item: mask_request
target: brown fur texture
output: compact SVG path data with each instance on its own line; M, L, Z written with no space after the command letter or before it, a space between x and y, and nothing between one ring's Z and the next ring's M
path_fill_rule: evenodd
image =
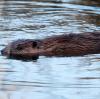
M18 40L11 43L6 46L6 48L5 48L1 51L2 55L11 56L18 57L16 56L22 57L26 57L26 58L30 57L43 56L80 56L88 54L95 54L100 53L100 33L94 32L96 33L88 33L72 34L68 34L56 36L52 36L41 40L35 40L27 39L25 40L21 39L23 40Z

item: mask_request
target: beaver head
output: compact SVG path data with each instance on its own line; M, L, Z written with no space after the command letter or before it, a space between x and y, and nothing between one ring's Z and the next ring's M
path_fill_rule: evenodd
M1 51L2 55L7 56L11 58L16 58L20 59L21 58L26 58L24 59L28 58L37 59L39 55L40 50L39 49L40 43L42 43L38 40L34 40L28 39L27 40L21 39L22 40L18 40L13 42L9 44L2 50Z

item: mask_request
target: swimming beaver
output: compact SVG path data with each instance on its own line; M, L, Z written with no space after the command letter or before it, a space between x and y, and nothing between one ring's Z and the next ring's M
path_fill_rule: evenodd
M44 39L39 40L25 39L15 41L9 44L8 45L8 46L1 51L2 55L15 57L26 58L37 57L38 59L38 56L79 56L89 54L93 54L100 53L100 33L94 32L96 33L89 33L73 34L68 34L56 36L52 36Z

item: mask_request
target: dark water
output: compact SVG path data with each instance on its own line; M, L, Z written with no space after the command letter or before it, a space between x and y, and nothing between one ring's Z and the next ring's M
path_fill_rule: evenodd
M46 57L42 56L36 61L31 61L27 62L19 60L7 59L4 57L0 55L0 99L100 99L100 54L96 55L97 54L93 55L87 55L83 57L58 57L60 58L52 57ZM21 1L15 0L0 0L0 50L5 47L8 43L16 39L23 38L29 39L42 38L53 35L57 35L69 33L76 33L100 31L100 1L98 0L19 0Z

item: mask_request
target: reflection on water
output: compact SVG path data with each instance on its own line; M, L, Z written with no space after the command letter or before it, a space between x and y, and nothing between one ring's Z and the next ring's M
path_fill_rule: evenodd
M31 61L27 62L19 60L6 59L6 57L0 56L0 99L56 99L99 99L100 95L100 65L99 67L100 61L100 56L99 54L97 55L89 55L82 57L62 57L58 58L54 57L41 57L36 61ZM99 0L19 0L21 1L15 0L1 0L0 3L0 51L7 44L12 41L16 39L23 38L29 39L42 38L52 35L56 35L69 33L73 33L100 31L100 5Z

